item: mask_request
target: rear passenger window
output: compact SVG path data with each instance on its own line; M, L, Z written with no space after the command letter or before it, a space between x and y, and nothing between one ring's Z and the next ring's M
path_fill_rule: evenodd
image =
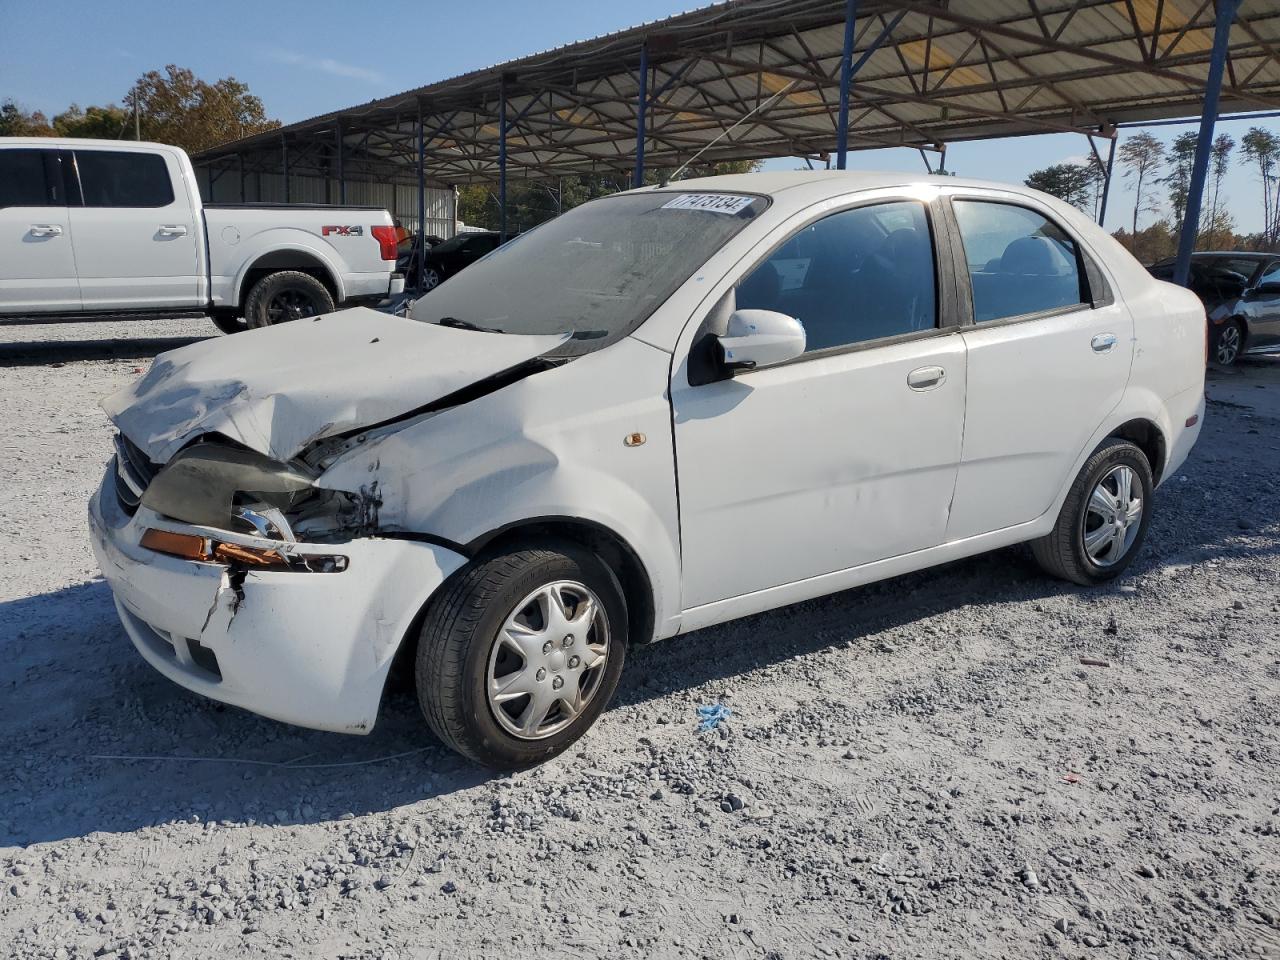
M75 154L83 196L83 202L86 207L160 207L169 205L175 200L169 173L163 157L156 154L127 151L91 151L77 150Z
M791 236L739 284L736 291L736 308L775 310L800 320L806 334L806 353L936 328L935 270L932 240L924 205L913 200L872 205L839 212L812 223Z
M1052 221L1027 208L1005 203L955 199L953 206L959 225L970 277L975 321L981 323L1088 303L1087 285L1082 276L1076 243Z
M0 208L19 206L50 206L50 198L45 170L45 151L34 149L0 149Z

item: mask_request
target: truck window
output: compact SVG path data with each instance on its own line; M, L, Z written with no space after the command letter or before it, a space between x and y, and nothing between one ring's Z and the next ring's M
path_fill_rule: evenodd
M83 204L87 207L164 207L174 202L172 183L163 157L157 154L129 151L98 151L76 150L75 154L83 196Z
M50 196L46 179L44 150L32 149L0 149L0 207L31 206L41 207L50 205Z

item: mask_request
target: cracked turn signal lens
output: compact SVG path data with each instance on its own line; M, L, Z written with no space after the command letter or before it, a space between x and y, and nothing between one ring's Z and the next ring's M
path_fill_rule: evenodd
M139 542L142 546L155 551L184 559L260 568L270 568L295 572L335 573L347 570L348 558L340 555L322 555L300 554L289 558L277 550L218 541L196 535L148 528Z
M191 560L208 560L211 555L211 545L209 539L195 535L178 533L150 528L145 531L140 541L141 546L158 552Z

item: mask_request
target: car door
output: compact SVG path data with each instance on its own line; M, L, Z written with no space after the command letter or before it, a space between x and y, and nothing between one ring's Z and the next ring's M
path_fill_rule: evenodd
M1133 324L1126 307L1112 296L1103 275L1079 241L1048 210L1026 199L958 192L950 200L967 269L959 269L964 298L972 308L972 322L963 332L968 354L968 381L963 453L946 539L957 540L1035 520L1051 507L1083 449L1127 387L1133 351Z
M1249 322L1248 348L1273 348L1280 345L1280 259L1266 264L1244 300Z
M920 201L894 198L865 203L831 213L798 217L763 257L744 271L689 343L697 344L736 307L775 310L798 318L806 329L807 351L794 361L704 383L689 380L689 362L678 363L672 382L683 566L683 601L686 610L934 546L942 542L961 449L966 374L964 342L953 324L954 284L937 267L929 207Z
M203 308L200 253L197 232L201 229L176 154L134 149L97 148L74 150L74 161L82 196L82 206L72 206L70 213L84 310L93 311Z
M70 219L59 154L56 149L3 147L0 151L0 314L15 315L33 313L78 311L81 305Z

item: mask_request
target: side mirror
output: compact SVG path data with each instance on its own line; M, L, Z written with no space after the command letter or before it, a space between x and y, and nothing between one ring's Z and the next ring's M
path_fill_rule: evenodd
M805 352L806 336L803 326L797 319L774 311L758 309L735 310L729 317L726 333L716 338L720 348L722 365L730 371L747 370L780 363L796 358Z
M1270 281L1259 285L1250 292L1250 297L1256 299L1269 299L1280 297L1280 282L1274 281Z

